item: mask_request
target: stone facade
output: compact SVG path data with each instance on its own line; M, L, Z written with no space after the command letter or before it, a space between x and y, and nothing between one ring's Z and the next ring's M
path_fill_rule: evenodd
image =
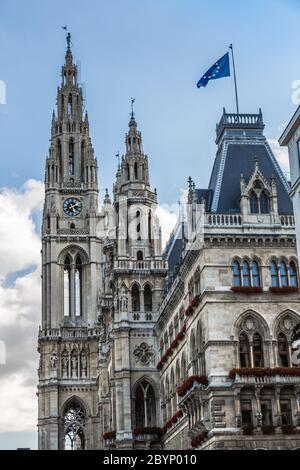
M57 99L57 111L53 114L49 155L46 161L45 194L42 234L42 323L39 335L40 362L38 391L39 407L39 449L190 449L250 449L263 448L292 449L300 446L297 430L300 426L300 377L293 363L295 354L293 348L300 319L300 306L294 224L286 182L264 138L262 115L224 115L217 130L218 151L210 185L207 190L198 190L190 178L186 217L178 223L164 253L161 246L161 231L156 214L157 194L150 186L148 158L143 149L142 139L132 110L125 140L125 154L121 157L113 190L113 202L106 190L102 208L98 209L97 163L90 138L88 117L83 115L82 91L77 82L77 72L69 45ZM225 187L232 172L228 167L237 150L240 158L236 177Z

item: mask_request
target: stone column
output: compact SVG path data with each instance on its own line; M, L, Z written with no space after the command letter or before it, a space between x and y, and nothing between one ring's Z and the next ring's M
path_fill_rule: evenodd
M242 421L241 411L240 396L240 392L241 392L240 388L236 388L234 392L235 407L236 421L236 425L239 429L241 427Z
M275 393L276 409L276 428L275 432L278 433L282 432L281 431L282 418L281 413L280 398L280 394L281 386L277 386L279 385L275 386L274 395Z
M259 386L255 386L255 394L257 410L257 415L256 413L257 421L257 426L259 432L261 430L262 422L261 403L260 399L261 391L261 387Z

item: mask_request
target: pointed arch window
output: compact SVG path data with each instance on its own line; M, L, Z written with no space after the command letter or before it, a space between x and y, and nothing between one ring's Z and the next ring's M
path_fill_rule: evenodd
M135 403L135 421L136 427L146 428L147 427L156 427L156 402L155 393L153 388L151 384L144 380L136 389L135 398L134 405Z
M84 171L84 164L85 160L86 148L85 141L82 141L81 146L81 174L83 179Z
M138 285L136 284L134 284L132 288L132 293L131 291L132 297L132 311L137 312L141 311L140 310L140 289Z
M126 172L127 180L130 180L130 169L129 164L126 164Z
M250 197L250 210L252 214L257 214L259 211L258 202L258 198L256 192L252 191Z
M255 261L253 261L252 266L252 285L255 287L260 287L260 276L258 263Z
M278 354L279 366L282 367L289 367L289 349L287 340L285 335L281 332L278 336L277 340L278 344Z
M265 192L266 191L262 191L260 195L259 204L260 202L260 211L262 214L266 214L269 213L269 199Z
M241 333L239 339L239 348L240 362L240 366L243 368L251 367L250 352L250 346L248 337L245 333Z
M249 262L245 260L242 264L242 270L243 286L245 287L249 287L251 284L250 269Z
M65 432L64 446L65 450L85 450L85 436L84 432L85 428L85 413L81 405L76 401L72 401L65 409L63 418L64 424L64 434Z
M151 241L152 239L152 220L151 211L149 211L148 218L148 240Z
M72 115L73 109L72 94L69 94L68 101L68 111L67 109L68 115Z
M135 178L137 181L138 177L138 165L136 161L134 164L134 172Z
M257 332L253 335L253 357L254 367L264 367L263 348L261 335Z
M273 261L272 260L270 269L271 273L271 283L272 287L278 287L279 285L279 279L277 265L275 261Z
M144 304L145 312L151 312L152 310L152 290L150 285L148 284L147 284L144 289Z
M297 281L297 272L295 263L292 261L289 266L289 285L292 287L297 287L298 282Z
M281 286L284 287L288 286L288 273L286 263L283 261L282 260L279 267L280 273L280 278Z
M65 317L69 317L71 312L71 266L70 259L68 256L65 258L64 267L64 315Z
M233 285L236 287L241 286L241 272L240 265L238 261L234 261L233 266Z
M75 270L75 316L79 318L82 314L82 263L81 259L78 255L76 259Z
M72 137L69 141L69 176L74 175L74 142Z

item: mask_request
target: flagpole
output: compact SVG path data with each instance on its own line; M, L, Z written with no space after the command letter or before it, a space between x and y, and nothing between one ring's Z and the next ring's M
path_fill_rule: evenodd
M231 49L232 60L233 66L234 77L235 93L236 104L237 114L239 114L239 110L238 93L237 86L236 73L234 57L233 46L234 45L230 44L229 49Z

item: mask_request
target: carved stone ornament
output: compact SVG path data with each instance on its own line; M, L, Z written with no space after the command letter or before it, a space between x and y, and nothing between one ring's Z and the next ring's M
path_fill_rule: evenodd
M143 342L138 346L136 346L133 352L137 362L143 365L149 365L154 362L155 357L155 353L153 350L153 346L148 345L148 344Z

